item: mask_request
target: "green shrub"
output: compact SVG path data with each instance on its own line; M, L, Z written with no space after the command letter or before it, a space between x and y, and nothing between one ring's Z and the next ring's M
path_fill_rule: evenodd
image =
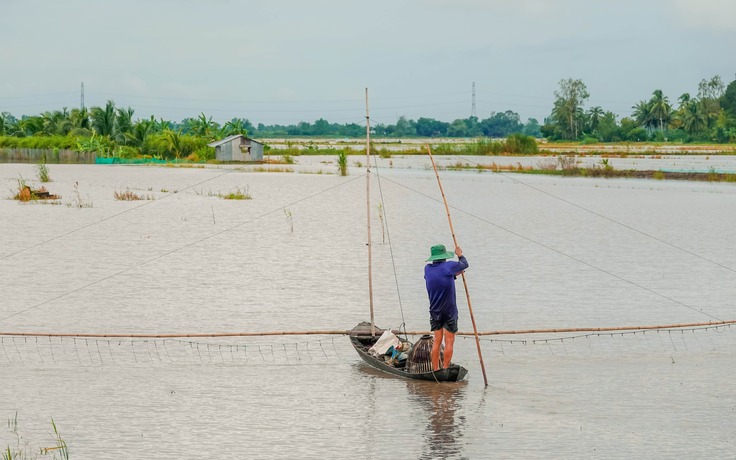
M432 147L432 151L433 155L454 155L458 153L455 145L451 144L440 144Z
M537 140L533 137L518 133L509 135L505 142L505 153L522 154L538 154L538 145Z
M503 143L497 141L493 141L489 139L479 139L473 144L469 144L464 147L464 151L463 153L471 155L497 155L503 152Z
M200 162L210 159L214 159L214 148L211 155L203 150L209 142L207 138L185 134L180 134L175 132L161 133L149 134L146 138L141 147L141 153L145 155L149 155L155 158L173 159L177 157L184 158L189 156L196 152ZM205 160L200 155L200 154L205 155Z
M205 145L196 149L191 156L191 160L197 162L204 162L211 161L215 159L216 152L214 147L210 147Z
M93 135L89 137L79 138L75 138L75 145L74 149L80 152L94 152L100 157L109 155L112 149L112 141L105 137Z
M125 159L129 159L136 158L140 156L140 152L137 148L129 146L117 146L113 152L113 156L119 158Z
M55 148L67 150L71 150L76 148L76 138L68 136L32 136L26 137L0 136L0 147L6 148L33 149L53 149Z

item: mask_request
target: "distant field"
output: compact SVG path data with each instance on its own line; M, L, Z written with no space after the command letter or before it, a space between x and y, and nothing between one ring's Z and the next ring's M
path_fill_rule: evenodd
M659 143L604 143L584 144L571 142L567 143L551 143L541 139L539 143L539 154L559 154L570 153L579 154L624 155L628 154L667 155L690 154L717 154L736 155L736 144L691 144ZM296 148L301 149L316 149L320 150L349 148L355 150L363 150L365 146L365 139L357 138L350 139L290 138L288 139L262 139L265 143L274 149ZM371 142L374 148L383 149L394 152L415 152L423 149L426 144L436 146L441 144L448 145L462 146L476 143L477 139L457 138L407 138L403 139L383 138L371 138Z
M736 154L736 144L678 144L656 143L600 143L583 145L578 143L555 143L539 142L540 153L557 153L604 154L608 153L621 154L669 154Z

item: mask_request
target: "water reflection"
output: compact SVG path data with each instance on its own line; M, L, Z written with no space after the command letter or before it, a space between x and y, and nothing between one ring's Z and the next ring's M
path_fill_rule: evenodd
M426 412L428 419L424 435L424 444L422 458L442 458L462 456L462 439L465 423L465 416L455 414L461 406L465 399L466 382L452 383L440 383L406 380L407 388L412 400L417 402L420 407Z
M378 378L404 382L409 396L408 400L421 410L426 416L426 424L422 437L424 441L421 458L431 459L440 458L464 458L462 440L465 427L465 416L456 414L463 409L466 399L467 381L452 383L440 383L417 380L403 379L390 375L361 362L356 364L355 369L359 372ZM376 379L371 379L369 385L369 398L371 410L366 412L374 415L376 392ZM372 426L374 421L372 417L369 422ZM367 430L372 435L373 430ZM422 421L418 420L417 425ZM371 437L370 441L375 442Z

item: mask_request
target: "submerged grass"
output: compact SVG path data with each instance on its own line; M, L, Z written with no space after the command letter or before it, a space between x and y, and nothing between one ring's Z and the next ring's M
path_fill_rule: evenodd
M83 208L92 208L93 206L92 201L88 201L83 198L79 190L79 185L78 180L73 187L74 193L74 197L72 202L67 204L68 207Z
M247 172L253 172L270 173L268 172L277 173L286 173L293 172L293 168L287 167L268 167L259 166L244 170Z
M114 191L114 198L117 200L125 201L148 200L154 200L153 196L149 195L145 195L141 196L132 191L129 189L123 192Z
M51 422L53 430L52 439L55 445L47 447L32 447L30 443L19 433L18 426L18 413L16 412L14 417L7 420L7 428L14 441L9 444L0 452L2 455L2 460L36 460L40 457L46 458L50 455L52 460L69 460L69 451L67 443L62 437L55 422L52 417Z

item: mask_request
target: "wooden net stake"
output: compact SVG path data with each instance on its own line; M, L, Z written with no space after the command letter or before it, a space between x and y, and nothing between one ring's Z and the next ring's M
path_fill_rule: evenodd
M474 316L466 278L464 272L461 275L466 295L467 302L474 333L478 355L484 380L485 386L488 387L488 380L486 374L478 333ZM449 208L436 165L433 158L429 144L427 144L427 149L438 183L443 200L453 240L455 247L458 247L457 239L454 230Z

